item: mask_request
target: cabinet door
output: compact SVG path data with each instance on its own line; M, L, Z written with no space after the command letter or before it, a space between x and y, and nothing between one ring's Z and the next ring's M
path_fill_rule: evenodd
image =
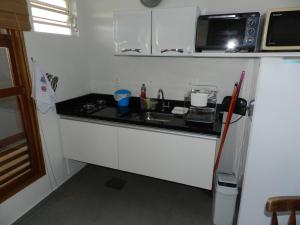
M189 185L211 190L212 183L214 159L215 157L216 140L205 139L194 137L190 137L171 134L138 130L123 128L118 128L119 144L119 169L126 171L153 177Z
M189 8L167 9L157 9L153 10L152 15L152 53L155 55L191 55L194 51L195 45L195 41L196 21L199 14L199 9L195 7Z
M118 11L114 13L114 38L115 52L116 54L131 55L147 55L151 54L151 11Z
M60 119L61 133L62 138L63 150L64 157L71 159L107 167L114 168L118 168L117 141L117 128L114 127L91 123L64 119Z

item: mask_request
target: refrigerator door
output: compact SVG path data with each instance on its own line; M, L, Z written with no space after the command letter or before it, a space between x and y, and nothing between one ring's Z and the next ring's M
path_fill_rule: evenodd
M269 224L271 219L265 212L266 201L269 197L285 195L300 195L300 181L299 177L300 165L300 120L299 116L300 108L300 96L299 92L300 76L300 58L289 59L281 58L262 58L261 63L256 90L255 105L252 121L244 178L238 224L240 225ZM282 217L282 224L287 224L287 217Z

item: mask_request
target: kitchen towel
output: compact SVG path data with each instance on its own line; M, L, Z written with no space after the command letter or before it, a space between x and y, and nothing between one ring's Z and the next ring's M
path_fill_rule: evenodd
M55 94L45 74L43 73L38 65L35 60L32 60L34 80L32 93L32 97L35 99L37 107L40 111L40 112L44 114L47 113L50 109L54 108L56 100Z

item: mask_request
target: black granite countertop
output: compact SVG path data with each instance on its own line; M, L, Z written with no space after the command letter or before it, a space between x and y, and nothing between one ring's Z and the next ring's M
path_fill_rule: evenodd
M112 95L100 94L91 93L87 95L60 102L56 104L56 110L59 115L81 118L88 119L98 120L121 123L156 128L161 128L171 130L181 131L202 134L213 135L219 137L221 133L222 122L222 118L223 114L217 113L216 119L214 123L207 124L203 123L199 123L195 124L187 123L183 116L175 116L171 121L165 122L151 121L147 121L144 114L145 112L140 109L140 99L136 97L130 97L130 103L128 107L118 107ZM94 103L100 100L105 100L105 107L99 110L95 110L94 112L89 113L82 111L82 105L88 103ZM165 112L169 114L173 107L178 106L183 107L184 103L182 102L184 101L164 100L170 102L170 110ZM158 107L157 111L160 112L160 108Z

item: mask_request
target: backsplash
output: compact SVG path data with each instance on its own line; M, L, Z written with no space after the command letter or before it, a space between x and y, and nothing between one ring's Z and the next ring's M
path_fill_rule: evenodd
M147 87L147 95L151 97L156 97L158 89L161 88L165 91L165 98L179 100L183 100L184 96L190 89L192 84L216 85L219 89L218 102L222 101L223 97L230 94L233 88L234 82L239 80L240 72L245 69L247 78L252 77L251 66L249 69L249 59L216 59L190 58L170 58L134 57L112 56L111 59L113 64L111 70L103 70L98 74L92 74L91 88L93 92L105 93L110 94L115 90L121 88L125 88L130 90L134 96L139 96L141 84L145 83Z

